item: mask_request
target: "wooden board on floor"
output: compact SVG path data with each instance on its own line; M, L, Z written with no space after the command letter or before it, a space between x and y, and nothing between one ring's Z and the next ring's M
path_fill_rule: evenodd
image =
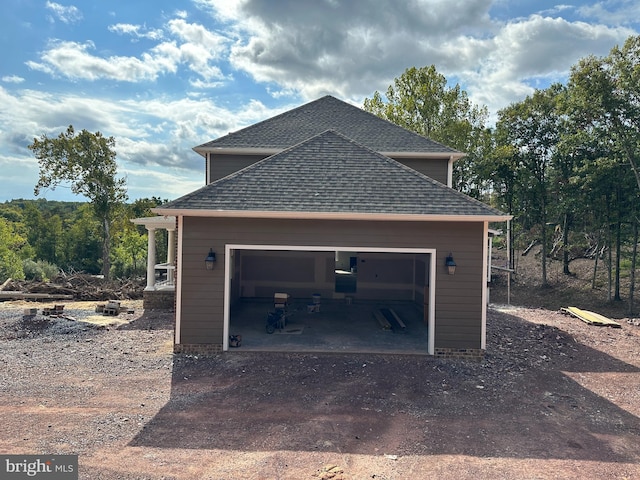
M576 307L561 308L561 312L570 314L588 324L599 326L609 326L613 328L621 328L620 324L600 314L593 312L585 310L580 309Z
M34 293L29 293L14 291L0 291L0 300L15 300L19 299L30 300L73 300L73 295L65 294Z

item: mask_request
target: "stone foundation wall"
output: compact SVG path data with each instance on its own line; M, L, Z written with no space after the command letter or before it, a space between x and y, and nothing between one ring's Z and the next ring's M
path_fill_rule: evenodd
M175 291L154 291L150 290L148 291L144 291L143 296L143 308L146 310L166 310L175 311Z
M467 349L445 348L435 348L435 358L455 358L473 360L480 361L484 358L485 350L479 349Z
M223 352L223 344L174 344L174 354L185 354L206 356L211 355L215 355Z

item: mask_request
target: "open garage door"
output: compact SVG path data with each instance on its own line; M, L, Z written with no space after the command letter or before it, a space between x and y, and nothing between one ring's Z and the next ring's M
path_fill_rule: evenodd
M383 352L390 351L433 354L435 323L435 250L361 247L245 245L227 245L225 259L225 351L228 347L229 335L242 335L242 348L249 350L292 351L338 351ZM272 334L267 332L267 325L280 313L285 317ZM392 317L386 327L383 319L376 319L380 314ZM278 296L287 300L282 312L282 304L276 305Z

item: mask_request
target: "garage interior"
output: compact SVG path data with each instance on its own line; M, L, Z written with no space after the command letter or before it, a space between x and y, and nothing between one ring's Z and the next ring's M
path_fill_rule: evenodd
M230 297L229 328L230 350L234 350L236 337L241 339L239 349L246 351L327 352L407 353L428 354L428 309L431 253L408 253L384 251L363 251L356 249L343 249L315 251L303 250L244 249L229 249L228 277Z

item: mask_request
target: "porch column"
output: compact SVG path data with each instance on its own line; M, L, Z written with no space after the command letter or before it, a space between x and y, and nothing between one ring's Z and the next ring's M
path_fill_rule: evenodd
M153 290L155 285L155 271L156 257L155 234L155 227L146 226L148 233L148 243L147 266L147 285L145 290Z
M175 263L175 228L167 228L168 234L167 264L172 265Z

